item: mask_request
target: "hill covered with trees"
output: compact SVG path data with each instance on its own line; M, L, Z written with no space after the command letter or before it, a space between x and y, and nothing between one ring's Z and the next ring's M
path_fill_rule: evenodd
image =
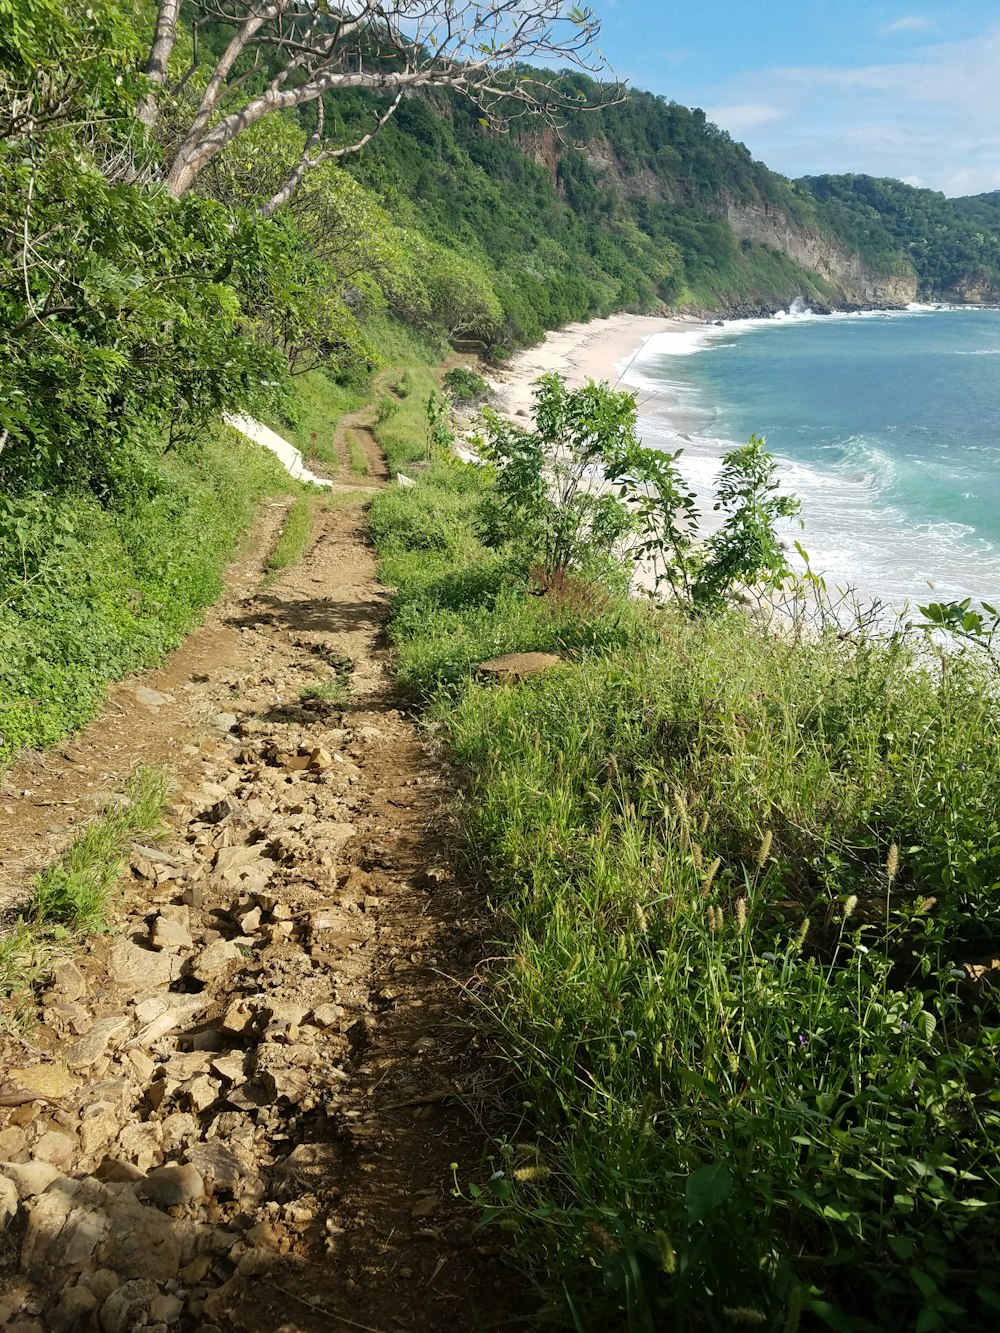
M805 178L802 183L823 206L827 220L848 244L868 255L874 264L888 266L901 261L912 268L918 283L919 294L926 299L962 302L994 302L1000 299L1000 191L976 196L951 199L936 191L913 187L897 180L851 174Z

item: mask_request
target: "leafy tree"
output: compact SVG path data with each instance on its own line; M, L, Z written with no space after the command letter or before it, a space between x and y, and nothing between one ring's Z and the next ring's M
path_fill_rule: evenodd
M523 431L487 408L483 413L486 430L484 454L496 471L495 487L483 502L480 516L483 541L489 547L513 546L529 566L537 566L547 585L573 571L591 575L609 569L634 521L627 507L602 482L604 471L622 451L635 446L635 404L633 396L591 382L570 391L559 374L542 375L535 388L536 430Z
M497 472L494 490L484 502L481 515L484 544L511 547L552 581L570 572L604 572L627 555L652 579L654 595L667 588L671 598L695 613L718 610L744 587L778 587L791 572L773 524L798 512L798 501L780 493L775 466L760 437L726 454L717 487L715 509L725 515L722 525L705 541L699 536L697 503L676 465L681 452L670 454L644 447L637 437L635 396L592 382L570 391L558 374L540 377L535 390L536 430L524 432L487 409L484 454Z

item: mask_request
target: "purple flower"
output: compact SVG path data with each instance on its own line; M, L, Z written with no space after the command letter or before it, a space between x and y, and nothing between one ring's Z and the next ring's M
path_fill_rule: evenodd
M805 1047L808 1043L808 1039L805 1035L800 1033L798 1036L798 1044L800 1048Z

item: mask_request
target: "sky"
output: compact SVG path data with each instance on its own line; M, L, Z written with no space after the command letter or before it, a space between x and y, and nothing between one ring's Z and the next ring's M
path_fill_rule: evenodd
M1000 0L947 0L926 4L868 0L588 0L604 21L599 45L617 74L637 87L690 106L698 106L767 165L789 176L853 171L893 177L955 195L1000 189Z

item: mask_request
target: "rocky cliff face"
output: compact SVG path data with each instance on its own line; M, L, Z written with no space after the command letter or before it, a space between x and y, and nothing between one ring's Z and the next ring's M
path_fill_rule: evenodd
M817 274L835 288L841 303L901 307L915 300L917 295L917 281L913 272L895 275L875 272L857 255L828 236L795 226L784 213L762 203L753 206L729 204L725 215L737 238L769 246L782 252L802 267Z
M598 133L585 142L574 143L571 150L582 158L602 187L613 190L623 201L643 199L698 217L727 221L737 243L742 242L765 246L787 257L801 272L799 289L793 272L779 289L749 293L744 285L739 296L721 286L712 305L700 313L725 313L734 317L771 313L785 306L797 295L803 295L814 308L901 307L917 299L917 281L913 271L895 274L877 271L831 233L795 222L779 206L759 197L751 202L739 202L727 196L724 184L713 191L698 191L684 173L679 154L674 167L662 171L634 162L624 163L610 139ZM555 188L562 191L560 168L568 146L552 129L522 131L519 142L524 151L546 169ZM948 299L977 300L973 295Z
M980 304L993 306L1000 303L1000 288L989 278L981 273L969 274L960 282L940 292L940 298L948 303L959 304Z

